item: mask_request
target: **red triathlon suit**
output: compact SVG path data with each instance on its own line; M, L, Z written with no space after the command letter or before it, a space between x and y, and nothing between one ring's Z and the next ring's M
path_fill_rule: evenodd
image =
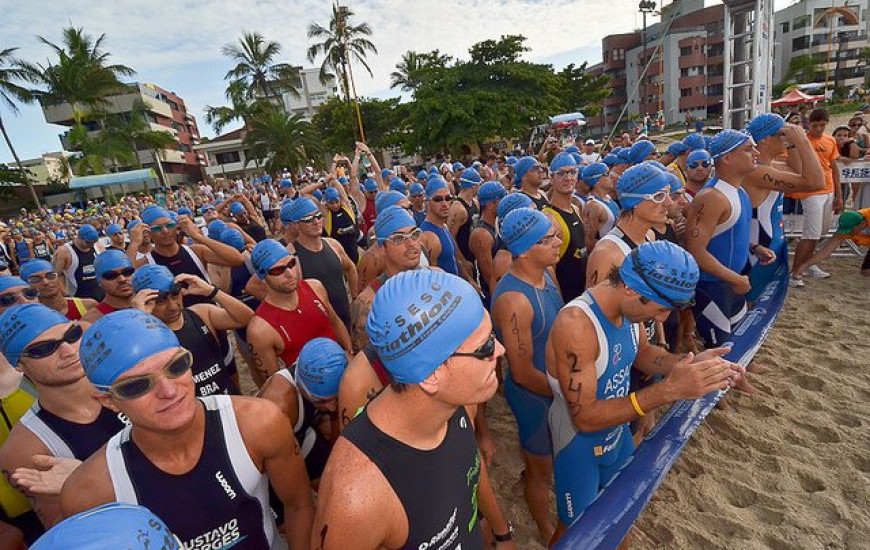
M79 298L66 298L67 308L66 317L71 321L80 320L87 311L81 299Z
M374 226L376 215L375 203L373 199L368 201L368 198L363 212L360 226L364 235L367 235L370 228Z
M104 316L119 310L108 304L103 301L96 303L95 308L103 314Z
M271 325L279 334L284 344L284 348L280 356L286 367L290 367L297 359L301 348L312 339L319 337L326 337L338 341L330 322L327 309L322 300L305 280L301 280L297 289L298 304L294 310L288 310L275 306L265 301L258 307L255 314Z

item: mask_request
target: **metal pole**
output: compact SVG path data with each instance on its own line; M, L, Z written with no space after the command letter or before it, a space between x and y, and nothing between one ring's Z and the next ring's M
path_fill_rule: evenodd
M347 21L346 18L347 11L346 6L340 6L336 1L336 6L338 15L338 19L336 23L337 29L342 46L345 60L345 65L349 74L345 74L345 81L350 80L358 125L362 142L366 141L359 105L359 101L355 87L355 81L353 77L351 60L349 54L347 42L347 36L345 30Z

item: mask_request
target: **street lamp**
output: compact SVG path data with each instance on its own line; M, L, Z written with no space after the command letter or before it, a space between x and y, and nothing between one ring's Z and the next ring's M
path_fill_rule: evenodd
M656 7L656 3L651 0L641 0L638 6L643 18L642 41L642 50L640 58L640 66L645 66L646 64L645 60L647 39L646 41L647 15L652 13ZM644 102L642 98L640 105L643 106ZM646 96L645 91L643 96Z

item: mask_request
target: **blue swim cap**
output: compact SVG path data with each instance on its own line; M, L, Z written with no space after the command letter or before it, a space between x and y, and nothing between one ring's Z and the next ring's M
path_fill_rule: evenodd
M181 347L173 331L155 317L137 309L124 309L104 315L85 331L79 351L80 360L87 376L98 391L106 392L119 377L142 361L156 354L169 349Z
M618 156L612 153L609 153L604 157L602 162L607 166L610 167L616 166L619 162Z
M145 264L137 269L134 273L131 283L136 293L144 289L162 291L170 291L174 284L175 275L166 267L156 264Z
M410 196L418 196L425 195L425 188L419 182L414 182L410 188Z
M748 133L731 129L721 130L712 140L710 147L710 153L714 161L735 150L751 139L752 139Z
M299 352L296 371L297 381L308 394L316 398L327 399L337 395L342 376L348 364L348 359L345 352L338 343L331 339L323 337L318 337L307 342Z
M438 167L434 166L430 166L428 173L433 175L437 175L439 174Z
M0 292L3 292L12 288L23 287L29 287L29 284L19 277L10 275L4 275L0 277Z
M408 227L416 227L416 223L412 215L404 208L392 205L385 208L378 213L374 226L375 236L377 237L378 243L382 245L385 240L393 233L401 229Z
M336 188L330 187L325 190L324 195L325 202L330 203L328 202L340 201L340 193Z
M680 141L677 141L668 146L667 151L671 154L676 157L681 155L689 151L689 147Z
M574 145L566 147L563 151L563 153L571 154L574 153L580 153L580 148L575 145Z
M132 231L136 226L142 223L144 223L140 220L131 220L127 225L127 229L128 231Z
M169 210L168 213L170 218L172 222L177 223L178 218L178 214L174 211Z
M648 164L657 168L663 171L667 170L667 169L663 164L656 160L645 160L647 161L643 161L643 163Z
M678 177L673 173L669 171L665 171L664 173L668 180L670 187L670 194L673 195L683 189L683 185L679 177Z
M523 193L511 193L501 200L497 208L497 216L499 220L503 220L508 213L519 208L535 208L534 202L528 196Z
M291 223L291 218L292 204L294 201L294 199L285 199L282 203L280 210L279 217L284 225Z
M221 220L215 219L208 223L207 227L209 236L214 239L220 238L218 237L224 230L228 228L227 224Z
M93 225L89 224L85 224L78 230L77 237L85 241L96 242L99 238L97 231Z
M465 170L465 166L460 162L459 163L458 161L453 163L451 168L454 173L457 172Z
M623 210L630 210L645 200L642 195L652 194L668 186L669 180L665 176L663 170L651 164L641 163L628 169L622 174L617 182L617 189L620 204Z
M550 171L555 172L564 167L576 167L578 164L572 154L564 152L561 152L555 156L550 164Z
M230 212L233 216L247 212L245 207L241 202L235 201L230 206Z
M240 231L234 228L228 228L221 233L219 238L221 242L228 245L241 252L245 250L246 243L242 234Z
M712 158L710 154L706 149L701 149L690 152L686 159L687 167L692 163L699 162L712 162Z
M299 197L290 204L287 212L289 221L292 222L298 222L303 218L312 214L319 212L319 208L315 202L309 198L305 197ZM284 219L283 214L283 206L282 209L282 220Z
M472 168L468 168L463 171L460 176L460 188L472 188L482 183L482 179L479 173L476 169Z
M381 170L381 175L382 179L388 179L389 176L394 175L394 171L385 168Z
M478 199L481 209L489 203L502 199L507 195L507 192L503 185L497 182L490 181L481 185L478 191Z
M522 179L529 169L540 164L536 158L531 156L524 156L518 161L514 167L514 184L521 184Z
M31 546L31 550L67 550L73 548L77 550L105 550L109 548L131 550L183 550L183 546L163 521L146 508L138 505L118 502L111 502L74 515L57 524L44 534Z
M150 205L144 209L141 214L141 218L143 222L149 225L153 224L156 220L164 218L172 219L168 210L156 205Z
M574 159L576 163L578 166L582 164L583 163L583 159L580 153L571 153L571 155Z
M338 182L342 185L347 185L349 184L349 180L347 177L341 176L339 177L338 178Z
M642 244L625 258L619 269L620 277L627 287L648 299L668 308L683 307L690 305L699 276L699 269L695 260L688 252L677 245L667 241L656 241Z
M705 147L709 152L712 142L712 137L707 135L703 136L703 138L705 143Z
M272 267L279 261L286 257L290 256L290 253L277 241L273 239L266 239L256 244L251 253L251 263L256 273L260 279L265 279L268 270Z
M105 231L105 234L110 237L111 237L123 231L123 229L117 224L113 223L109 225L108 225Z
M97 255L93 265L98 283L102 278L104 273L117 269L128 267L133 267L133 263L127 254L122 251L114 249L109 249L104 252Z
M622 148L617 155L617 164L632 164L630 153L631 152L630 148Z
M280 188L289 188L293 186L292 182L290 179L284 178L280 180L279 185Z
M588 187L594 187L602 177L604 177L609 171L608 165L602 162L595 162L583 168L581 174L581 178Z
M427 173L425 170L420 170L419 172L418 170L417 176L416 176L418 180L423 180L427 179L428 174Z
M378 191L378 185L376 181L371 178L366 178L363 184L364 190L367 192Z
M784 119L779 115L775 113L764 113L753 118L749 123L746 129L756 143L758 143L763 139L777 134L785 124Z
M375 198L375 207L376 215L388 207L396 205L400 202L408 198L402 193L392 190L390 191L382 191L377 194Z
M395 381L400 383L417 384L424 380L456 351L478 327L484 318L484 308L477 292L463 279L439 270L409 270L389 277L375 295L366 327L371 342L382 362Z
M28 261L21 265L19 269L20 278L26 281L31 276L44 271L54 271L52 264L45 260L36 258Z
M404 181L397 177L393 177L389 183L389 190L399 192L403 194L407 193L408 186Z
M647 159L647 157L655 151L655 146L651 141L645 140L639 140L629 149L627 156L632 164L638 164Z
M553 226L549 218L542 212L528 208L522 208L511 211L500 222L499 233L507 249L515 256L525 253L539 241Z
M432 197L435 193L441 189L448 189L447 183L443 179L439 177L435 177L428 180L426 186L426 193L427 199Z
M696 150L701 149L705 149L706 147L703 135L696 133L691 133L686 136L681 142L687 147L690 152Z
M519 159L517 157L513 156L508 156L505 161L506 166L512 167L516 165Z
M13 367L17 366L22 352L26 346L47 330L55 326L70 322L65 316L54 310L38 303L26 303L12 306L0 315L0 350L8 361Z
M185 206L178 208L177 212L179 216L180 215L185 215L189 216L192 215L192 210L188 207Z
M323 193L320 189L316 189L316 190L312 192L312 196L319 202L322 201L323 197Z

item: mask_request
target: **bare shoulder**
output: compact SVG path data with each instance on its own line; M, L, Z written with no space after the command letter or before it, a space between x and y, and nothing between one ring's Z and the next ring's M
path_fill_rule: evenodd
M20 467L32 467L32 457L37 454L51 455L50 451L42 441L29 429L19 421L13 428L6 440L0 449L0 470L11 472Z
M247 326L246 334L247 333L249 339L259 342L264 342L279 337L273 326L267 321L255 314Z
M87 459L72 472L65 482L60 494L60 505L63 516L68 517L74 514L115 500L115 493L108 467L106 456L106 445L104 445Z

